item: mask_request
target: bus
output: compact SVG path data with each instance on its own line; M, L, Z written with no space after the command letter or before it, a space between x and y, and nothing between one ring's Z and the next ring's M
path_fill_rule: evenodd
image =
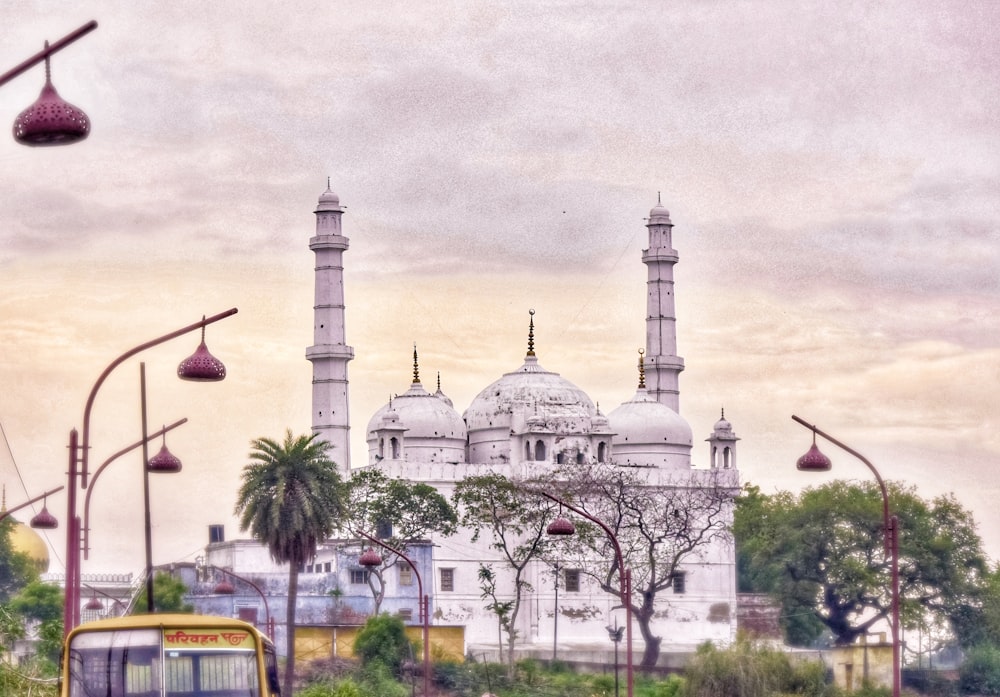
M72 630L65 639L61 661L60 697L277 697L279 693L276 650L272 641L251 624L232 618L192 614L149 614L99 620L82 624Z

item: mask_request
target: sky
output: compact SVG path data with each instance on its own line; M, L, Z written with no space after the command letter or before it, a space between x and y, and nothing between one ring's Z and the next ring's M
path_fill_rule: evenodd
M871 476L860 461L821 441L835 468L828 476L798 473L794 462L811 444L811 433L791 420L795 413L869 457L885 478L912 486L925 498L951 493L974 514L989 557L1000 561L1000 402L1000 225L1000 3L984 1L818 2L775 0L664 2L558 0L429 2L89 2L73 4L0 0L0 69L5 70L94 18L100 27L53 57L51 79L63 98L87 112L94 126L87 141L63 148L30 148L0 139L0 419L9 447L0 446L0 474L9 507L65 482L69 430L81 428L86 397L106 365L132 347L233 306L239 313L207 328L207 346L229 369L221 384L184 383L174 377L177 364L199 344L194 333L150 350L116 368L97 394L91 424L92 468L140 438L139 359L146 364L149 429L187 417L166 441L185 466L180 474L153 477L151 498L154 564L193 560L207 543L210 524L224 524L227 539L242 537L232 511L251 439L310 431L313 255L309 248L317 199L329 182L344 206L347 342L356 349L350 372L353 460L365 462L364 426L377 408L410 385L414 341L425 385L437 379L460 412L492 381L520 366L527 348L528 309L535 309L535 349L541 364L581 387L607 413L635 393L637 351L645 340L645 218L660 196L675 225L678 352L685 360L679 408L694 430L693 463L708 466L708 437L723 408L737 435L740 477L767 493ZM143 562L141 459L136 451L111 463L92 489L91 548L83 573L142 572ZM36 99L45 77L40 65L0 88L0 116L10 122ZM65 557L66 492L47 500L62 527L47 534L55 573Z

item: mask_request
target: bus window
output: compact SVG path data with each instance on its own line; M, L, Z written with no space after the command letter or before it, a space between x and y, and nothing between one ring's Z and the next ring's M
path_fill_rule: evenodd
M68 656L69 666L68 684L70 697L115 697L160 695L161 689L160 652L160 632L154 629L118 632L97 632L79 635L70 647Z

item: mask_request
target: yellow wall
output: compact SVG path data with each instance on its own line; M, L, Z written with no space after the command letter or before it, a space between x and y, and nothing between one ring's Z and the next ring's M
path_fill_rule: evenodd
M849 692L859 690L866 678L873 686L892 687L892 645L888 643L862 643L849 646L835 647L831 650L831 660L833 664L834 682L837 686Z
M303 664L313 660L333 657L352 658L354 641L361 628L357 626L340 627L332 626L298 626L295 630L295 642L296 664ZM430 656L432 661L463 661L465 653L464 626L433 626L429 628ZM407 626L405 630L408 638L419 646L422 640L422 626Z

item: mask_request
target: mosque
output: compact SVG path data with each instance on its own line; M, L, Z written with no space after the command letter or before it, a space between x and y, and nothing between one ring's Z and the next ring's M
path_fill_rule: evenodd
M723 414L707 438L708 468L692 467L693 430L679 412L679 375L685 363L677 354L673 271L679 257L672 240L673 225L668 211L658 199L647 220L648 248L641 254L647 277L645 350L640 351L638 389L605 416L583 390L541 364L535 349L533 311L528 323L527 350L522 363L485 386L461 414L438 385L432 393L421 382L416 347L411 385L371 415L366 428L367 453L363 463L353 460L354 467L378 468L388 476L428 483L448 498L463 477L490 472L516 477L559 465L599 463L642 470L650 486L697 488L720 482L735 493L739 485L734 430ZM331 444L335 460L351 470L348 365L355 354L345 335L344 255L350 244L343 231L344 208L328 184L316 205L316 233L308 243L315 256L314 342L305 353L313 368L313 430ZM715 539L681 565L671 592L657 595L654 633L664 638L664 645L693 647L707 640L726 644L736 636L735 550L731 540ZM552 647L557 636L564 645L608 644L608 626L618 619L618 599L600 590L578 569L554 567L539 561L530 564L526 574L533 590L527 609L518 619L519 643ZM425 576L430 578L434 622L464 625L467 642L496 642L496 618L486 611L477 573L481 564L495 562L498 573L503 568L488 539L476 541L468 529L451 538L434 539ZM731 502L723 513L731 520ZM390 579L387 597L395 591Z

